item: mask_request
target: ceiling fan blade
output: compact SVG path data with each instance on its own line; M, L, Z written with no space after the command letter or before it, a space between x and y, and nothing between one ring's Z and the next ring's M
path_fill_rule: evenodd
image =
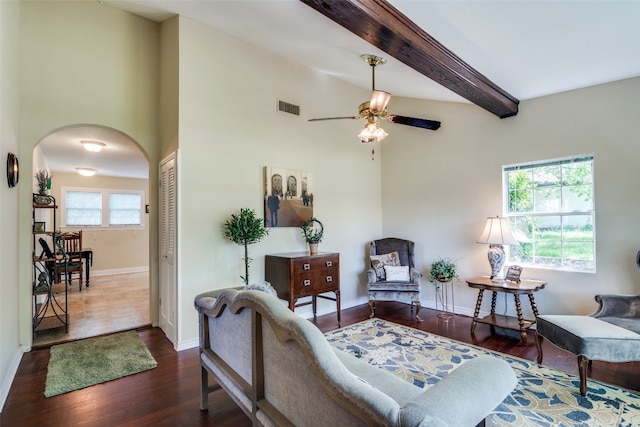
M391 115L386 118L390 121L394 123L422 128L432 130L437 130L441 126L441 122L437 121L409 117L396 115Z
M320 121L329 120L348 119L359 119L362 117L356 116L347 116L345 117L336 117L320 118L308 119L308 121Z

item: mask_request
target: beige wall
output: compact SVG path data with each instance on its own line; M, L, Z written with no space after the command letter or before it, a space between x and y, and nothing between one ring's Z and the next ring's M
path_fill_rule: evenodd
M20 148L24 170L32 170L32 151L42 138L62 127L80 124L106 126L124 133L137 143L149 161L150 188L157 188L157 167L159 159L158 128L159 79L158 75L160 25L98 2L39 1L21 2L21 41L20 82L22 106ZM19 260L20 284L20 329L21 343L28 347L31 341L30 312L30 289L31 273L29 256L30 250L31 185L20 187L20 211L19 240L24 243ZM157 235L152 233L149 242L150 254L149 258L152 306L157 304ZM149 218L149 230L157 230L157 210L152 209ZM148 193L150 206L157 206L157 191ZM152 310L152 321L157 323L157 311Z
M501 120L472 105L392 99L394 111L441 120L444 124L437 132L394 126L383 145L382 177L384 234L412 237L416 240L419 260L425 275L431 263L439 257L450 257L458 262L461 278L490 273L486 246L474 243L481 233L486 217L503 214L501 171L502 165L543 160L587 153L594 154L597 272L593 274L525 268L522 276L547 280L549 286L535 295L541 313L588 314L596 308L594 295L600 293L640 293L640 276L635 265L635 256L640 247L640 132L636 122L640 111L640 77L521 102L518 116ZM477 293L461 281L456 287L455 300L460 312L472 314ZM427 283L424 287L427 306L434 303L433 287ZM514 313L513 297L507 299L507 312ZM498 311L504 312L504 298L499 298ZM530 304L525 299L523 306L527 310Z
M22 32L4 25L7 17L15 19L15 10L1 1L3 56L6 36L22 35L20 72L23 104L19 150L25 170L32 170L32 150L43 137L59 127L80 123L110 126L131 136L148 156L150 168L150 268L152 280L152 307L157 305L157 203L157 161L175 147L180 146L179 299L179 347L197 342L197 317L192 305L194 295L207 290L239 285L243 267L241 248L223 237L223 222L243 206L262 214L262 166L302 169L312 173L316 187L316 215L327 227L321 250L340 252L343 308L366 302L365 270L368 240L391 235L415 239L423 272L438 255L459 259L461 277L487 273L486 247L474 244L485 217L502 213L500 168L503 164L591 152L595 154L598 261L596 275L525 269L526 276L550 280L548 288L536 295L542 312L583 313L591 311L595 292L636 292L638 281L632 258L638 248L638 203L639 143L634 121L639 112L639 78L523 102L518 117L500 120L472 105L392 98L392 109L399 114L443 120L443 127L435 132L388 124L389 137L376 147L377 156L372 162L369 148L354 137L363 126L360 121L307 122L307 118L351 114L370 93L271 54L183 18L162 26L94 2L22 2ZM19 253L19 313L10 310L15 301L2 299L2 323L0 346L15 353L15 315L20 315L20 344L30 344L30 186L20 186ZM274 229L263 242L250 246L252 282L264 276L264 254L307 250L298 229ZM2 77L2 105L11 114L1 123L15 126L19 109L15 100L5 100L4 91L19 82L17 70ZM2 210L2 255L12 253L16 220ZM461 284L456 289L456 303L463 312L472 310L476 295ZM302 105L301 117L276 112L277 98ZM424 284L424 305L433 302L431 285ZM159 86L165 103L179 103L159 113ZM320 313L333 311L333 303L321 302ZM0 372L10 369L3 352ZM296 311L309 316L309 306ZM2 273L8 272L3 258Z
M325 225L325 237L319 250L340 252L342 293L345 306L364 302L366 292L363 277L366 241L381 235L380 156L372 161L369 147L359 142L356 136L363 126L360 121L308 122L309 118L351 114L370 93L271 54L192 21L180 18L180 72L179 144L182 156L179 189L180 195L179 338L180 345L197 343L197 316L192 304L194 296L206 290L242 285L239 276L243 275L242 248L223 237L224 221L241 208L252 208L262 217L262 167L269 166L310 171L314 181L314 213ZM274 228L264 241L250 246L251 267L250 282L264 279L264 258L266 254L308 250L298 228ZM301 116L279 113L276 107L278 98L301 106ZM319 312L335 311L335 304L321 300ZM309 306L296 310L307 317L311 310Z
M149 263L149 215L143 213L144 229L116 230L102 230L90 227L82 228L83 234L83 247L90 247L93 251L93 263L91 267L91 274L115 274L124 272L147 271ZM144 192L143 200L144 204L148 204L148 180L97 176L85 177L75 174L62 173L53 171L52 188L51 193L57 200L60 207L57 212L56 223L61 226L62 205L61 188L66 187L71 188L121 190L135 190Z
M21 168L23 159L20 155L19 144L19 116L20 110L19 89L19 73L20 6L18 2L0 1L0 95L0 159L1 170L0 177L0 355L0 412L5 401L14 375L20 360L19 314L20 298L17 264L21 248L17 229L18 217L19 187L30 184L29 169L20 169L19 186L9 189L6 180L6 159L9 152L18 155Z

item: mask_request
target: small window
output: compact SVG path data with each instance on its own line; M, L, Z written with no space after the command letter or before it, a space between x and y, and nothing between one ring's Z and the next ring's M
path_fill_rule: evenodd
M144 191L130 190L86 189L62 187L61 194L62 227L100 227L100 229L111 229L127 227L144 227L144 217L142 213L144 196Z
M509 262L544 268L589 272L595 272L595 221L593 179L593 155L575 157L525 164L507 166L503 167L503 171L506 214L516 237L521 244L510 248Z
M140 194L109 193L109 225L141 225L141 216L142 198Z
M102 196L101 192L69 191L66 194L66 226L97 226L101 225L102 219Z

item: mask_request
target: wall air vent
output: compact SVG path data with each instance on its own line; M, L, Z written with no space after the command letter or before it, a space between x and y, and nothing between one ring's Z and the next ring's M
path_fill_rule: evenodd
M278 111L296 115L300 116L300 106L296 105L280 100L278 100Z

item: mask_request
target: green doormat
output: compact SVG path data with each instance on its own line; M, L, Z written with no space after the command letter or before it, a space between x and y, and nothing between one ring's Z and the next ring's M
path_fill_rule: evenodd
M135 331L129 331L121 333L52 346L50 350L50 357L47 374L45 393L45 397L50 397L76 390L154 368L157 367L157 363Z

